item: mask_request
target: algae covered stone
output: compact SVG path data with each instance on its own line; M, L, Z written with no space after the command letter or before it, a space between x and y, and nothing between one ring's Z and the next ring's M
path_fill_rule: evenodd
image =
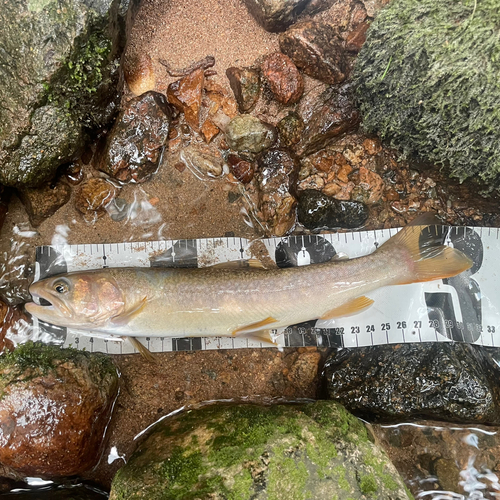
M357 83L357 95L366 130L378 133L407 155L449 166L452 175L462 179L478 177L490 183L490 189L498 186L498 174L500 170L500 90L498 83L500 72L500 11L495 0L457 2L453 0L394 0L380 12L368 31L367 41L362 48L355 65L355 79Z
M325 499L352 500L366 498L392 500L409 498L401 479L386 455L369 440L367 431L362 423L333 402L320 401L306 404L262 406L252 405L212 405L186 412L158 423L113 480L110 500L159 499L235 499L278 500Z
M4 353L0 358L0 463L28 476L67 476L81 474L96 464L104 435L118 391L118 373L111 359L106 355L44 345L39 343L30 343L20 346L10 353Z

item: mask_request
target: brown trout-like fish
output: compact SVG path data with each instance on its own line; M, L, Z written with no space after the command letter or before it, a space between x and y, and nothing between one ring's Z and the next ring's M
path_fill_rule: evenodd
M458 250L445 246L418 242L423 226L407 226L370 255L346 261L338 261L293 268L267 270L263 269L205 268L193 269L141 268L112 268L59 275L33 283L30 288L31 296L45 299L51 305L26 304L27 311L41 320L57 325L124 337L158 336L162 337L211 336L247 336L270 342L269 330L319 318L328 319L358 312L374 303L365 294L379 287L435 280L454 276L471 267L472 261Z

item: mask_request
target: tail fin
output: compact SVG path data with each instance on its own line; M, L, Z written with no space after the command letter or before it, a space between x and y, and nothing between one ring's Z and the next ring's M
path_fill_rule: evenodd
M380 249L388 250L392 247L404 247L407 251L413 264L410 268L408 279L403 279L399 284L404 284L436 280L455 276L468 269L473 265L473 261L460 251L442 244L442 238L433 226L426 225L422 226L410 225L404 228L382 245Z

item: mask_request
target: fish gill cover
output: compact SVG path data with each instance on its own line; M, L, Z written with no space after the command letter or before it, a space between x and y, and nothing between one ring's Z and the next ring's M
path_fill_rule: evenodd
M500 186L500 31L500 11L497 0L394 0L380 13L369 29L367 40L360 53L355 68L357 95L362 113L364 126L367 131L376 132L407 156L450 166L451 175L463 180L476 176L487 182L489 191Z

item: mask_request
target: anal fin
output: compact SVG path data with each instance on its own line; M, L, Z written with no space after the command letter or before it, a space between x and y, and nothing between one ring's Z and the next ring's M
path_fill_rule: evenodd
M261 321L250 324L239 328L233 331L232 334L233 336L240 335L240 334L253 332L258 333L259 330L263 330L267 326L278 321L272 317L268 317Z
M156 359L148 348L143 345L136 337L121 337L129 341L136 350L142 355L145 360L152 363L156 363L157 361Z
M354 299L350 301L323 314L320 318L321 319L325 320L357 313L365 309L373 304L374 302L373 300L365 296L361 296Z

